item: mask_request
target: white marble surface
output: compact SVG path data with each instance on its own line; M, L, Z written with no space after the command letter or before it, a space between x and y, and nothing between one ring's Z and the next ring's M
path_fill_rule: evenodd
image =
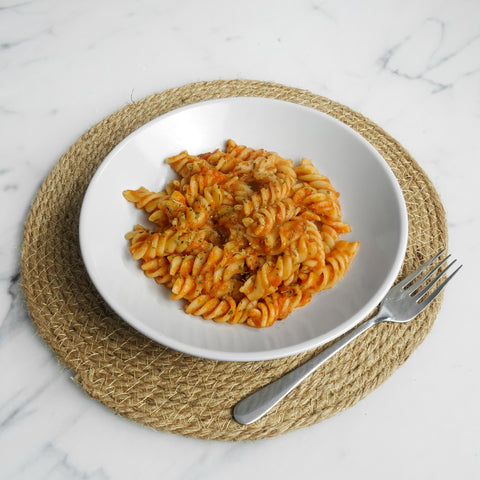
M0 479L82 479L95 480L143 478L194 479L290 478L297 475L327 478L417 479L480 479L480 402L478 341L480 329L475 299L478 283L480 230L477 199L480 157L480 4L478 0L381 0L221 1L123 1L0 0L0 281ZM205 441L154 431L123 419L87 397L38 336L21 301L19 289L19 253L24 219L37 188L63 152L88 128L127 103L158 91L196 80L247 78L273 81L307 89L347 105L374 120L409 150L435 183L447 210L451 252L466 264L459 277L448 288L440 314L428 338L387 382L352 408L323 423L269 440L236 443Z

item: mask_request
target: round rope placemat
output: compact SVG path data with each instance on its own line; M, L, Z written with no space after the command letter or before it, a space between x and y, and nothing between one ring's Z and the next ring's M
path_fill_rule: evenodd
M200 82L154 94L124 107L90 129L61 157L40 188L26 220L21 256L21 275L26 305L39 333L63 364L74 372L75 381L91 396L122 416L157 429L205 439L230 440L250 440L274 436L319 422L353 405L386 380L410 355L426 336L431 328L441 304L440 297L415 320L406 324L380 324L356 340L305 381L262 419L248 426L239 425L232 418L232 408L240 399L307 360L324 347L286 358L259 362L223 362L198 358L177 352L153 342L133 329L112 312L92 285L82 263L78 237L79 212L85 191L99 164L117 144L136 129L158 116L181 106L209 99L237 96L255 96L281 99L317 109L341 121L361 134L387 161L397 178L405 196L409 217L409 241L400 277L415 269L422 261L446 246L447 232L444 210L434 187L424 172L401 145L370 120L340 104L307 91L267 82L244 80Z

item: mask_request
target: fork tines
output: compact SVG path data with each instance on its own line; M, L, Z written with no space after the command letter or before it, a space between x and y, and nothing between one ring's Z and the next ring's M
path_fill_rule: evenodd
M425 296L438 281L445 275L446 271L455 264L457 260L455 259L444 268L427 284L423 285L441 266L445 264L451 255L449 254L424 275L417 280L417 277L424 272L444 253L445 249L443 249L419 268L400 282L401 288L410 290L410 296L415 299L419 303L430 303L441 291L453 277L463 265L458 266L451 275L447 276L428 296Z

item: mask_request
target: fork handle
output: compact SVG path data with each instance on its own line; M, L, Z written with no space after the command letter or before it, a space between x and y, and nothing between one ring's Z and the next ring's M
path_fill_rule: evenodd
M240 424L247 425L254 422L259 419L269 411L281 400L307 377L334 355L343 348L374 325L389 319L384 316L376 315L352 330L310 360L291 371L285 375L258 390L237 403L233 410L233 417Z

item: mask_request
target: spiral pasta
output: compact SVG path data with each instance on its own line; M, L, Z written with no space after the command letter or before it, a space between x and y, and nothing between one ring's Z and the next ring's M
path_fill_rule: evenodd
M145 275L170 289L172 299L186 301L185 312L218 322L241 323L257 328L265 328L286 317L295 309L307 304L316 292L332 287L344 276L359 246L359 242L340 240L342 234L350 232L350 226L342 221L338 194L327 177L319 173L310 160L302 159L299 165L272 152L236 144L233 140L227 140L225 149L194 155L184 152L169 158L166 162L181 176L168 184L163 191L155 192L143 187L123 192L125 198L147 213L154 229L137 225L126 236L133 259L138 260Z

